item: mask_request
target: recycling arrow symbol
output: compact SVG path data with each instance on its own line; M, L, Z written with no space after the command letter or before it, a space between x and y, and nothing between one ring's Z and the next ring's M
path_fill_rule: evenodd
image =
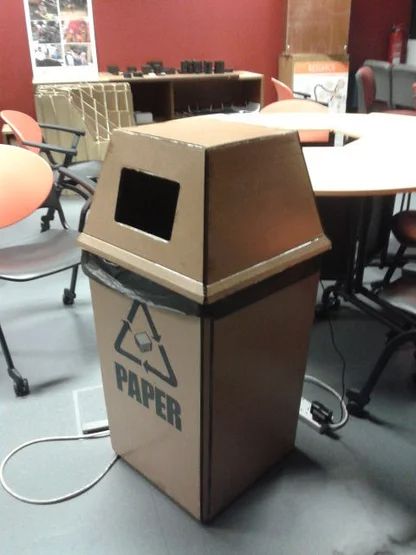
M126 319L122 319L122 326L114 344L115 350L136 364L142 366L147 373L152 373L163 381L176 388L178 383L165 349L161 343L161 335L159 334L146 304L135 300L132 304ZM153 351L153 343L156 343L159 351L161 360L165 368L165 373L159 370L147 360L146 353ZM133 328L133 323L140 308L142 309L148 328L150 335L145 331L135 332ZM138 353L129 351L123 346L127 335L133 335L134 343L138 350L144 357L138 355Z

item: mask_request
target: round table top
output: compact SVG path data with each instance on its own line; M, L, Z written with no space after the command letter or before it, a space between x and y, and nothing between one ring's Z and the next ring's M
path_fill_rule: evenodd
M416 191L416 174L413 155L414 148L413 144L416 136L416 117L386 113L357 114L339 113L260 113L250 114L237 114L229 116L215 116L226 118L230 121L237 121L277 129L310 130L326 129L356 138L354 142L338 147L304 147L303 151L313 190L317 196L374 196Z
M0 228L11 225L25 218L38 208L47 197L51 189L53 181L53 174L49 164L37 154L20 147L5 145L0 145Z
M400 145L395 146L385 142L364 138L343 147L306 147L302 149L313 189L316 196L375 196L411 192L416 190L416 173L411 167L411 159L409 149Z

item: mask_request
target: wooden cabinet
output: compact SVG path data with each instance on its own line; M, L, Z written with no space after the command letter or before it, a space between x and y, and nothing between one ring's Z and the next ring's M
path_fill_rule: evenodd
M232 106L239 106L244 107L251 103L257 103L263 106L263 75L250 72L239 71L225 74L182 74L126 79L122 80L130 83L135 111L152 112L155 121L162 121L184 116L214 111L226 110ZM100 81L113 81L118 79L105 73Z

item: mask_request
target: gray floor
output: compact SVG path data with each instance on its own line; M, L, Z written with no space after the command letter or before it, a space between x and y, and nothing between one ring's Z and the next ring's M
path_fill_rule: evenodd
M318 434L299 423L295 451L282 465L271 472L208 526L201 526L120 460L103 481L82 497L56 506L33 506L21 503L0 490L0 554L103 554L298 555L399 555L416 553L416 485L415 472L416 450L416 389L411 377L416 367L409 347L394 357L370 404L372 420L352 419L335 440ZM32 392L27 398L15 398L10 381L4 372L0 375L0 459L20 443L36 437L77 433L80 419L89 417L88 412L101 411L100 378L88 284L81 276L76 304L71 308L64 308L59 300L68 276L62 274L29 284L0 283L1 317L18 368L30 381ZM6 470L7 479L19 492L32 497L56 496L78 487L96 475L113 454L109 441L105 440L36 446L18 455ZM349 307L343 307L333 319L336 340L347 361L347 385L360 384L384 343L384 328ZM318 376L339 389L341 363L331 344L328 321L318 321L313 327L307 373ZM5 230L0 235L0 242L15 240L16 230ZM324 398L319 392L307 388L306 396ZM17 232L24 232L30 222L25 222Z

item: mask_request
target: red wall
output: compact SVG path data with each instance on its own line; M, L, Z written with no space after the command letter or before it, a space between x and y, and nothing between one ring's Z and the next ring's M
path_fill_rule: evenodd
M34 109L32 89L32 71L29 53L23 4L22 0L0 0L0 109L16 109L28 113L33 113Z
M178 67L181 59L224 59L228 68L252 70L267 75L265 91L267 101L275 100L270 83L270 77L276 74L278 56L283 46L284 16L285 1L281 0L182 0L108 0L104 2L96 1L94 11L99 68L104 71L108 64L116 64L123 68L129 65L139 66L151 59L160 59L168 66Z
M224 59L228 67L251 70L265 74L265 101L269 102L275 99L269 78L276 73L277 59L283 45L285 6L285 0L167 0L94 0L94 11L99 67L102 71L110 64L118 64L121 68L130 65L140 65L150 59L162 59L166 65L178 66L181 58ZM0 0L0 109L13 108L34 114L30 63L22 0ZM365 58L385 58L389 31L393 23L410 23L411 0L378 0L371 2L367 0L352 0L352 8L350 32L350 44L351 70L357 69Z
M355 72L362 64L365 59L373 59L386 60L389 34L393 24L404 23L409 29L411 16L412 0L394 0L390 1L382 0L352 0L351 12L349 46L350 62L350 69Z
M108 64L116 64L123 68L129 65L139 66L150 59L162 59L167 66L179 67L180 59L225 59L227 67L250 70L266 74L265 101L270 102L275 99L269 78L277 72L277 59L283 45L285 6L284 0L233 0L93 0L98 61L100 70L105 70ZM34 114L30 63L22 0L0 0L0 109L11 108Z

